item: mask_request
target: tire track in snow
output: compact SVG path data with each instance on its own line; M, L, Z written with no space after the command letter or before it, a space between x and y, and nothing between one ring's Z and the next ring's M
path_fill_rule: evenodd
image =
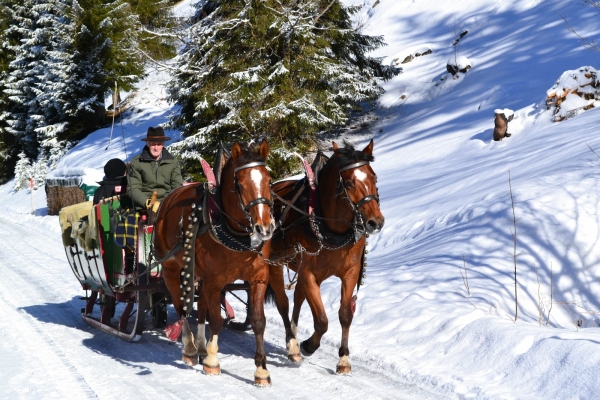
M35 286L35 282L39 282L39 277L32 279L25 279L30 273L26 266L30 263L29 258L30 254L18 248L8 248L4 245L0 250L0 269L3 279L0 280L0 291L3 295L0 299L3 303L19 315L24 322L10 325L22 330L25 325L29 328L19 337L31 337L31 331L35 332L36 336L44 341L49 349L63 365L66 370L78 385L86 399L95 399L99 397L88 384L85 378L48 333L42 327L40 322L12 300L26 293L31 293L47 292L45 285ZM11 227L9 232L1 232L0 236L12 235L16 233L24 245L30 246L31 239L27 230L0 217L3 227ZM45 254L36 248L35 251L36 255ZM54 296L43 296L45 298ZM26 258L23 254L28 254Z

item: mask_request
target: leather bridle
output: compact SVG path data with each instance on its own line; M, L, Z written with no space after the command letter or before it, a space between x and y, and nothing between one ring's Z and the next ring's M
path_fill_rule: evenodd
M370 165L369 161L362 161L354 163L345 166L339 169L339 173L338 192L336 196L342 195L340 187L344 190L345 197L350 203L355 213L358 213L358 209L363 205L367 203L372 200L376 200L378 205L380 204L378 189L376 194L370 194L363 197L362 199L355 203L351 200L349 195L346 189L341 173L347 170L354 169L366 165Z
M253 222L251 217L249 213L250 208L257 205L261 204L265 204L269 206L271 218L273 219L273 200L264 197L260 197L251 201L246 205L244 205L239 188L240 186L237 177L237 172L241 170L261 166L266 166L266 162L252 162L243 165L234 169L233 173L234 175L234 184L235 190L238 194L239 204L240 208L244 211L245 216L251 226L249 228L241 224L234 219L228 216L230 218L235 221L238 225L248 233L253 232L252 226Z

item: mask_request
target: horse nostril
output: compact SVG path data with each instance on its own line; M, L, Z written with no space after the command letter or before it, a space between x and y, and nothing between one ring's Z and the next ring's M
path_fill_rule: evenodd
M382 228L384 223L384 219L382 217L381 222L379 222L373 219L369 219L367 222L367 226L366 227L368 232L370 233L379 232Z

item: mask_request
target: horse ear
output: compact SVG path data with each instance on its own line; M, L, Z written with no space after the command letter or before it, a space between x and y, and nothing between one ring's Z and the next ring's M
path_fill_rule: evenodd
M263 139L261 144L259 150L260 155L266 160L269 153L270 149L269 145L266 139Z
M374 144L373 139L371 139L370 143L364 148L362 152L368 155L372 156L373 152L373 148Z
M339 147L336 142L332 142L333 144L333 150L335 151L339 149Z
M242 149L239 143L237 142L235 142L231 150L232 159L235 160L242 154Z

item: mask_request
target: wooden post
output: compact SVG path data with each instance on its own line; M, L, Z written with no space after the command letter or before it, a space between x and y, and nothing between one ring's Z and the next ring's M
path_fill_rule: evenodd
M31 213L33 216L34 212L34 194L33 196L34 183L33 178L30 177L30 184L31 202Z

